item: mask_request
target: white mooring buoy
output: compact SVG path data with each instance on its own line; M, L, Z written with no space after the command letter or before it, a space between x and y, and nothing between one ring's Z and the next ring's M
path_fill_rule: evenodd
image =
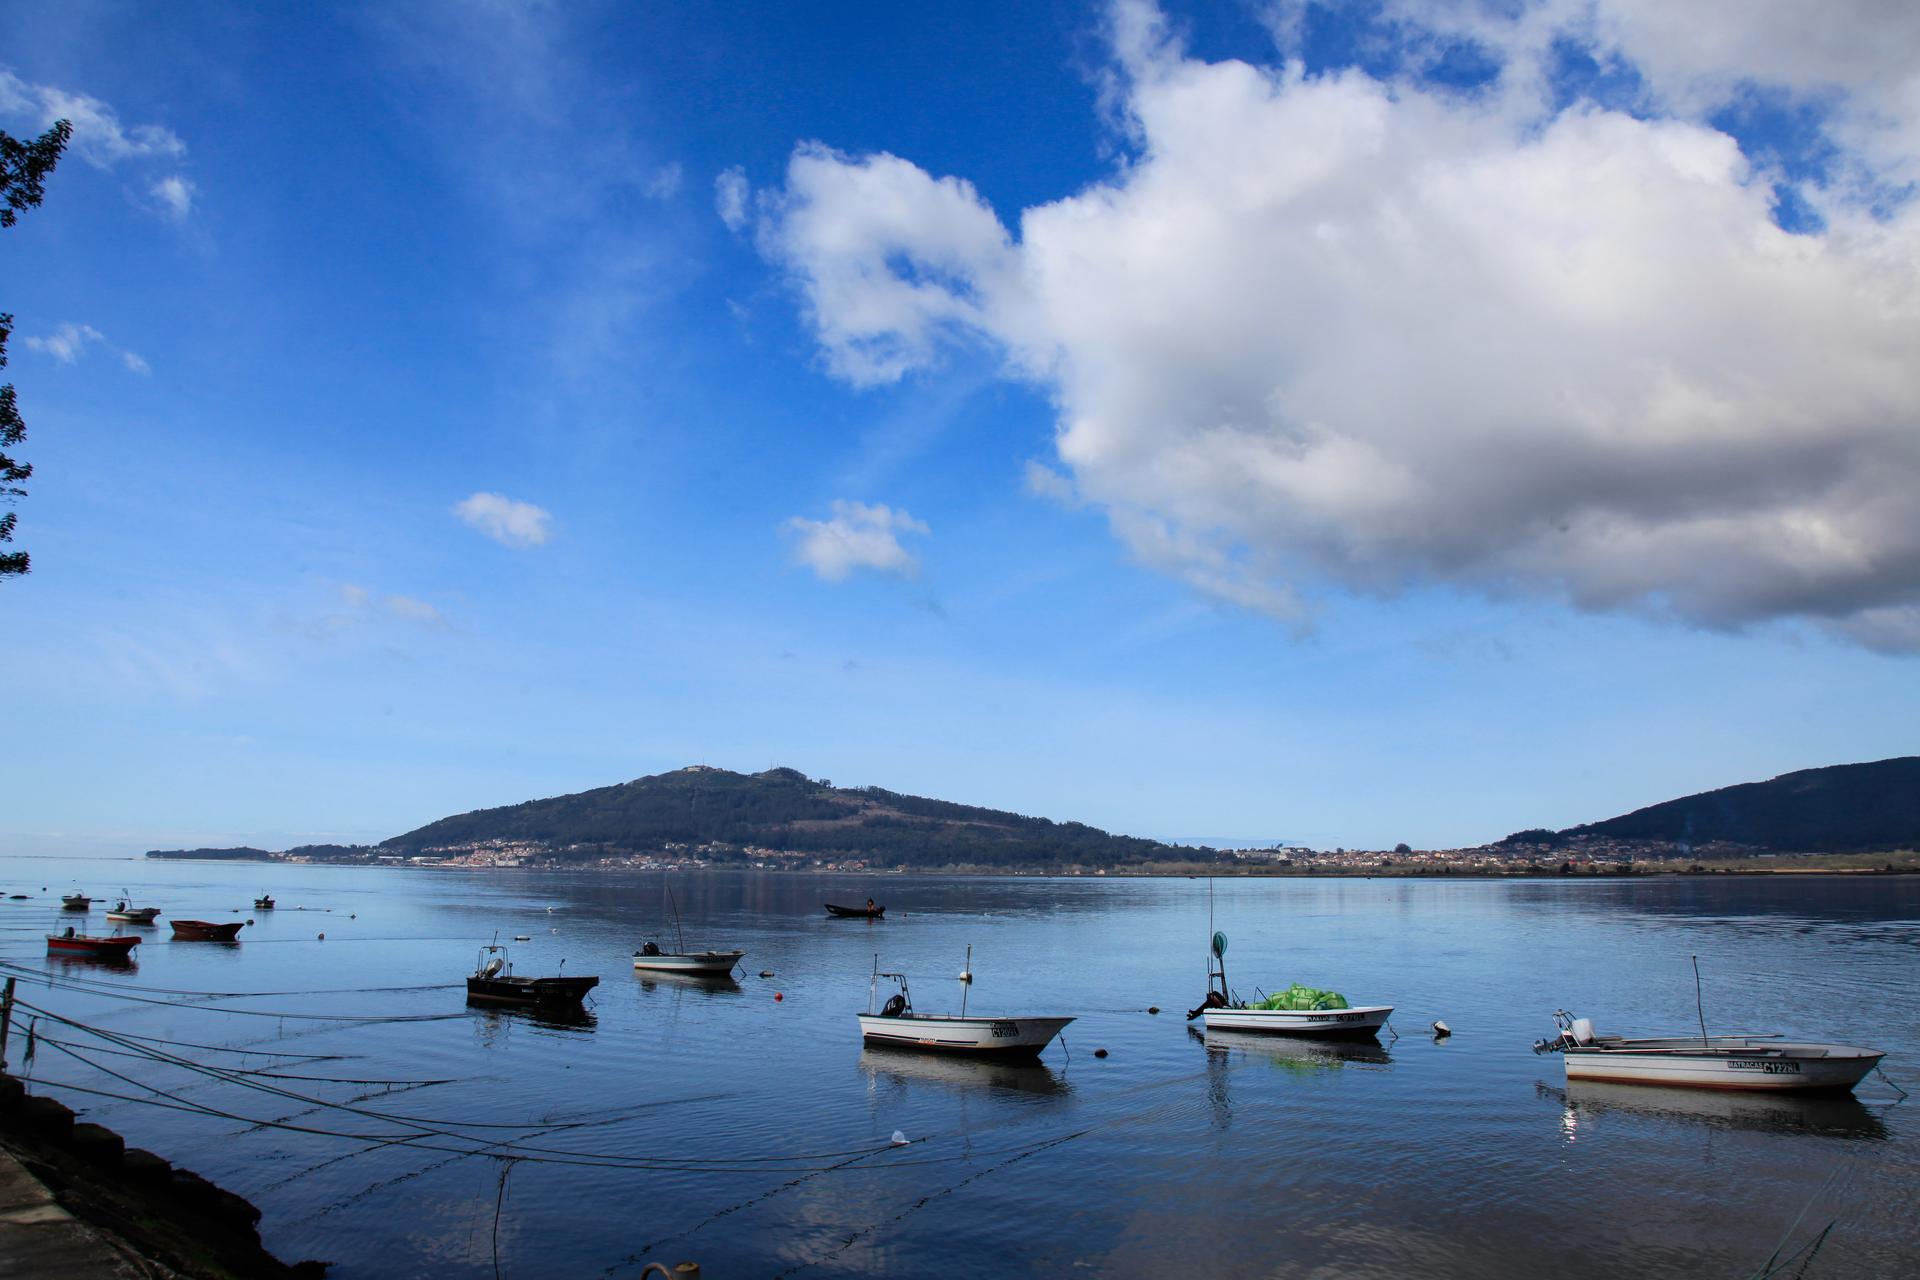
M1452 1034L1450 1027L1444 1021L1436 1020L1431 1024L1433 1033L1436 1039L1445 1038Z

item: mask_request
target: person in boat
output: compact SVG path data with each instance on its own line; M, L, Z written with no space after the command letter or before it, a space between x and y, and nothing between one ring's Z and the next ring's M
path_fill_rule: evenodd
M643 944L642 951L642 955L653 956L657 956L661 954L660 948L654 941L648 940Z
M63 938L71 939L76 936L76 929L72 926L67 926L64 931Z
M875 900L870 896L866 901L866 910L870 915L875 909Z

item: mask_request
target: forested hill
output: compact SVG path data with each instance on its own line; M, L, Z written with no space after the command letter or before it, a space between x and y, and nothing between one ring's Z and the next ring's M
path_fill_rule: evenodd
M685 846L716 844L919 866L975 865L992 866L1124 865L1164 859L1192 862L1212 857L1212 853L1107 833L1080 823L1064 823L870 788L840 789L786 767L746 775L700 765L595 790L447 817L382 843L383 852L414 855L468 849L494 840L541 846L548 857L585 860Z
M1595 835L1619 839L1702 842L1720 841L1778 850L1842 852L1920 848L1920 756L1797 771L1763 782L1738 785L1665 802L1601 822L1571 828L1563 836Z

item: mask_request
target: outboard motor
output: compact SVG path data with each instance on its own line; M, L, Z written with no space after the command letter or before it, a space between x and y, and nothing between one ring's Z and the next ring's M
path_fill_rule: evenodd
M885 1017L899 1017L903 1015L906 1009L906 998L901 994L895 993L883 1005L880 1016Z

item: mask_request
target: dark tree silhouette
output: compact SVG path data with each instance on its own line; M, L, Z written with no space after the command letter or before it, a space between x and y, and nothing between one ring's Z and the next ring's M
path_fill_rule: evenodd
M13 227L20 211L39 206L44 196L44 182L57 163L70 138L71 124L61 119L38 138L26 143L0 132L0 227ZM10 382L0 386L0 449L13 449L25 439L25 424L18 411L15 390ZM32 464L19 462L5 452L0 452L0 500L10 505L27 494L23 484L32 474ZM0 578L24 574L30 570L30 558L25 551L0 552ZM0 312L0 369L6 366L6 348L13 326L13 314ZM10 510L0 517L0 543L11 542L18 515Z

